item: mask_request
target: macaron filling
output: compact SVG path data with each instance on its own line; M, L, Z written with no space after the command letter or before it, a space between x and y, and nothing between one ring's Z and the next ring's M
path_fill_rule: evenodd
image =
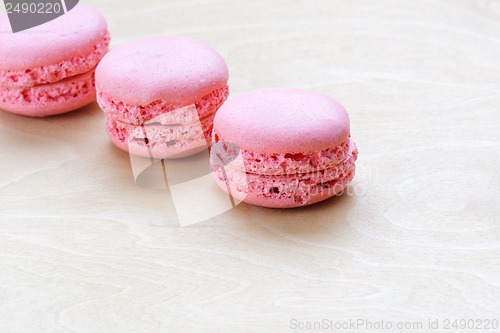
M233 149L224 149L225 145L222 145L223 149L217 153L225 155L222 158L227 161L235 160L238 155L242 156L243 165L230 164L233 167L243 171L257 174L272 175L277 175L303 173L309 172L312 170L321 170L333 167L343 162L347 157L352 144L349 136L342 143L335 147L311 152L293 153L261 153L242 148L236 151ZM213 141L217 143L222 142L216 130L214 128L213 137Z

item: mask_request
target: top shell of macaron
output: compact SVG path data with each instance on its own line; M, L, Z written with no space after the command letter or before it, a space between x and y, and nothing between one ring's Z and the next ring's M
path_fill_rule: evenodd
M194 102L200 98L217 89L223 88L227 85L228 77L228 68L223 58L211 47L199 41L189 38L173 36L157 36L134 41L123 45L111 50L102 60L96 69L96 84L98 92L109 98L130 104L139 105L146 105L157 100L163 99L173 104L186 105Z
M51 21L24 31L13 33L12 32L7 14L0 15L0 71L15 70L23 70L46 65L53 65L72 58L88 54L97 42L101 40L107 33L107 22L99 12L83 3L80 3L67 13Z
M321 93L309 90L280 88L271 88L248 92L229 99L219 110L214 119L214 130L223 141L232 143L243 149L260 153L292 153L317 151L335 147L347 139L350 133L350 123L348 114L342 105L332 98Z

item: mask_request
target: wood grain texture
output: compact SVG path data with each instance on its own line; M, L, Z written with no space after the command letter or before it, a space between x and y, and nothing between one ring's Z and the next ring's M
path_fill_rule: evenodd
M192 227L179 228L169 191L144 189L135 184L128 156L111 146L105 133L103 116L96 103L70 114L44 119L31 119L0 112L0 332L150 332L291 332L290 320L347 320L351 318L393 321L426 321L430 318L500 318L500 127L500 2L496 0L465 0L241 1L218 0L152 1L85 1L102 11L109 20L114 46L139 37L162 34L177 34L201 39L219 50L229 62L231 94L268 86L290 86L316 89L339 99L351 113L352 135L359 147L358 173L348 194L301 210L271 210L245 205Z

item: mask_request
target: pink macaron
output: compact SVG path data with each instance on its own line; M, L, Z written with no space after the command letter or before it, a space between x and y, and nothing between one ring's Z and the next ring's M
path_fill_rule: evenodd
M96 70L97 99L106 116L106 130L114 144L125 151L138 156L162 159L184 157L206 149L209 144L215 113L228 97L228 69L224 60L214 49L199 41L189 38L169 36L159 36L142 39L125 44L112 50L103 59Z
M214 177L221 188L236 198L255 205L276 208L288 208L309 205L329 198L343 191L353 178L358 151L355 144L350 138L350 123L348 115L343 106L334 99L314 91L294 89L275 88L258 90L242 94L227 101L219 110L214 120L213 138L214 142L210 158Z
M0 15L0 109L13 113L27 116L40 117L49 116L68 112L84 106L95 100L94 72L98 63L107 51L110 39L106 21L100 13L86 5L80 3L67 13L49 22L22 32L12 33L7 14Z

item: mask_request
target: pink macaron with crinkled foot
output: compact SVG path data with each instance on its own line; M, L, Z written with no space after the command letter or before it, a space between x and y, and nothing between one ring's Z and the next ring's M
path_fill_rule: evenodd
M106 21L100 13L85 4L80 3L63 15L51 21L24 31L12 33L7 14L0 15L0 109L13 113L27 116L40 117L49 116L68 112L84 106L95 100L95 92L94 73L97 65L107 51L110 39Z
M126 43L112 50L103 58L96 71L97 99L106 116L106 130L113 143L121 149L134 155L159 159L184 157L206 149L209 144L215 113L228 97L228 69L224 60L214 49L199 41L190 38L171 36L157 36Z
M274 88L253 91L242 94L228 100L219 110L214 120L213 139L213 146L210 159L215 180L222 189L238 199L256 205L275 208L289 208L309 205L329 198L343 191L353 178L358 151L355 144L350 138L350 123L348 115L343 106L335 100L323 94L313 91L296 89Z

